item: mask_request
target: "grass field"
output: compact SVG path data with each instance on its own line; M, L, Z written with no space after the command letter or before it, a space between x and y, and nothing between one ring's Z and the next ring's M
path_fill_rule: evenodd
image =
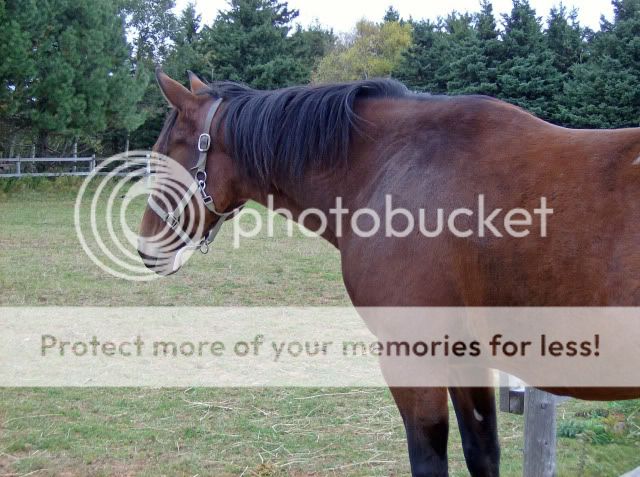
M402 423L387 389L321 389L299 388L239 389L100 389L0 389L0 476L82 476L86 475L123 476L269 476L294 475L385 476L409 474ZM52 183L27 182L20 185L0 185L0 305L345 305L349 303L342 284L338 253L320 240L300 237L257 238L246 241L241 249L233 250L227 227L211 254L195 256L179 274L149 283L131 283L108 276L87 259L77 242L73 225L74 181L62 180ZM618 476L640 464L640 400L623 403L589 403L570 401L559 407L559 476ZM522 475L523 417L500 413L500 435L503 452L502 473L507 476ZM450 448L451 475L467 476L453 415Z

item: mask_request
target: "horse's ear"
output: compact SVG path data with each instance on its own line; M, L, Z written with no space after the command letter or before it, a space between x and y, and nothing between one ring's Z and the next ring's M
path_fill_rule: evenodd
M190 86L191 92L195 94L204 89L208 88L208 86L201 79L200 80L196 74L189 70L188 73L190 84Z
M186 88L178 82L174 80L164 73L161 68L156 68L156 78L162 92L165 97L171 106L177 109L181 109L189 102L193 99L193 94Z

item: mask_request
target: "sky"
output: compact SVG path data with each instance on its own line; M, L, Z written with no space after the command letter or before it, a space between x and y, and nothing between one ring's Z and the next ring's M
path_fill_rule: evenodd
M415 19L435 19L439 16L444 16L454 10L461 12L473 12L479 10L480 0L292 0L288 0L289 7L300 10L300 16L295 20L305 26L317 20L326 27L331 27L337 33L350 31L358 20L365 18L376 21L381 20L388 6L393 5L400 13L402 17L407 18L411 16ZM599 20L602 13L611 20L613 12L610 0L590 0L586 1L564 0L564 4L570 8L574 6L579 7L579 18L581 23L595 30L599 29ZM205 24L210 24L215 17L219 9L226 9L227 4L226 0L191 0L196 4L196 8L201 15ZM538 16L546 17L552 6L559 4L561 0L530 0L530 4L536 9ZM509 12L511 8L512 0L493 0L492 4L496 14ZM185 7L189 0L176 0L176 9L179 11Z

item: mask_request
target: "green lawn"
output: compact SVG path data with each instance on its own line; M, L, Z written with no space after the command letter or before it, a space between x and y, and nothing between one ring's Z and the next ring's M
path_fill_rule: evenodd
M0 476L19 475L55 476L116 475L252 476L309 475L369 476L408 475L408 464L401 421L387 389L321 389L299 388L241 389L88 389L0 389ZM238 251L231 247L230 226L226 228L208 256L196 255L178 275L148 283L132 283L107 276L87 258L78 244L73 225L74 181L62 180L52 184L0 185L0 305L344 305L349 303L341 281L339 258L334 248L317 239L283 236L247 240ZM640 401L621 403L586 403L571 400L559 407L559 476L617 476L640 465ZM503 452L503 476L521 475L523 417L500 413L500 433ZM451 416L450 465L454 477L467 475L462 457L459 437ZM133 222L141 216L133 210Z

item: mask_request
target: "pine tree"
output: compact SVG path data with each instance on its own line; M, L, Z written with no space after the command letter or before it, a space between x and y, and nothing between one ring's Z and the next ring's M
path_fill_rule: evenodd
M401 18L399 12L393 6L389 6L387 9L383 18L383 22L401 22Z
M553 120L558 115L556 98L557 92L561 90L564 78L555 65L556 57L545 40L541 22L527 0L513 0L513 9L509 15L503 15L504 31L502 35L503 45L503 59L497 70L498 97L524 108L544 119Z
M612 4L614 8L614 25L622 23L629 20L637 20L637 16L640 9L640 2L637 0L612 0Z
M9 30L21 45L29 44L28 50L17 50L29 75L28 79L16 68L9 72L4 82L12 85L8 90L23 96L14 106L13 115L23 120L37 138L38 151L41 155L47 152L49 138L53 135L78 139L98 146L98 136L116 122L124 129L135 129L142 120L136 109L144 85L136 81L131 74L132 67L122 23L112 2L105 0L57 0L56 2L12 1L4 2L4 11L12 26Z
M502 37L504 45L504 59L524 58L531 54L539 53L544 41L541 19L536 16L536 12L530 5L528 0L513 0L513 7L510 14L502 14L504 31Z
M304 65L294 57L289 50L289 41L288 36L292 27L292 22L298 15L298 10L290 10L286 2L281 4L278 0L230 0L230 10L220 13L211 27L206 27L203 32L202 52L206 59L206 67L212 78L244 82L252 86L266 89L284 86L295 83L304 73Z
M402 55L402 59L392 74L414 90L435 93L446 93L448 83L450 79L450 68L449 59L450 43L441 21L437 24L427 20L413 24L412 39L410 46Z
M499 35L498 32L493 10L493 7L490 0L481 0L481 11L476 14L476 29L478 34L478 38L483 42L497 41Z
M466 15L452 14L446 19L445 23L449 41L449 67L447 71L447 92L451 94L494 94L498 91L495 82L495 70L484 46L492 40L486 40L484 45L481 40L479 31L481 18Z
M320 62L333 48L337 39L331 30L326 30L320 25L316 23L305 29L301 26L297 25L296 30L289 40L289 48L291 55L299 61L303 66L300 77L291 79L296 83L306 83L310 81L312 73L318 66Z
M560 117L564 124L580 127L609 128L618 127L637 127L640 123L640 91L638 87L640 83L640 0L614 0L614 19L612 23L602 19L600 31L594 35L590 45L590 54L586 63L573 66L570 71L570 78L564 86L563 94L559 97L560 109Z
M563 4L558 7L553 7L550 12L545 37L548 47L555 55L554 66L562 73L567 73L572 65L582 63L586 55L587 45L584 39L588 36L588 31L582 28L577 20L578 12L575 8L569 12Z
M186 81L187 76L186 73L189 69L206 77L205 64L205 59L200 50L201 34L201 16L197 14L194 4L190 2L182 12L176 23L176 28L172 36L172 45L168 53L165 61L163 67L167 74L182 81Z
M120 13L124 20L128 36L132 41L133 62L135 73L140 82L146 83L141 109L145 117L145 123L130 135L131 147L135 149L148 149L153 145L161 130L167 110L166 102L153 79L155 67L161 65L169 70L174 77L186 82L186 68L192 67L191 57L184 58L175 52L177 41L183 45L190 33L188 30L194 25L189 25L189 21L196 21L195 9L187 8L182 17L184 23L180 24L173 11L175 4L174 0L121 0ZM193 19L187 16L193 13Z
M32 43L31 32L38 29L39 20L35 0L24 0L18 8L17 2L0 0L0 59L0 118L2 129L9 143L13 142L15 132L28 126L29 122L30 89L32 80L36 72L36 65L32 50ZM31 24L31 28L25 27Z
M496 95L498 91L496 83L496 66L502 51L491 3L486 0L481 3L481 11L474 15L463 15L454 13L437 23L427 22L417 23L414 28L412 44L406 52L403 60L394 73L399 78L416 90L437 93L462 94L487 94Z
M152 70L151 66L155 63L159 65L163 63L171 47L171 41L176 28L176 18L173 12L175 5L175 0L121 0L120 10L125 19L126 28L129 36L133 38L134 61L137 67L143 66Z
M565 84L562 96L559 97L559 122L564 125L573 127L594 128L637 127L640 122L640 103L637 92L638 78L617 60L606 56L585 64L575 66L572 70L572 79Z

